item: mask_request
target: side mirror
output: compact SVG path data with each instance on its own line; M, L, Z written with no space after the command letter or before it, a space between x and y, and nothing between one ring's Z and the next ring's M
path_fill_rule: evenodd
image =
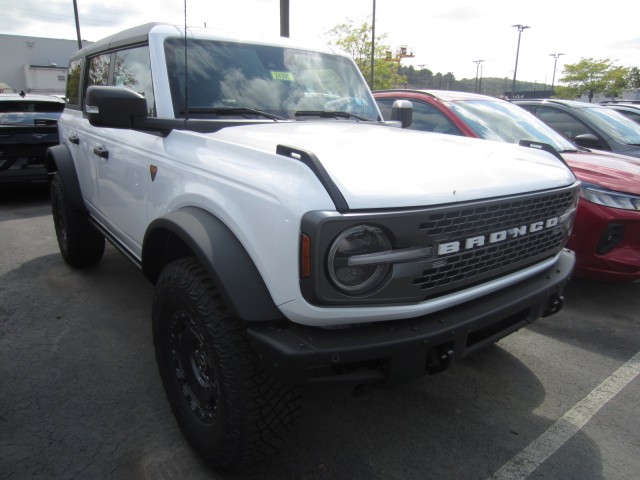
M391 121L400 121L402 128L408 128L412 124L413 106L412 102L408 100L397 100L392 104Z
M591 134L582 134L577 136L572 140L577 144L585 148L601 149L605 149L605 147L601 142L595 135Z
M90 86L87 90L85 101L85 112L91 125L98 127L118 128L125 129L131 129L133 124L133 117L147 117L147 103L145 97L129 89L123 87L101 86Z

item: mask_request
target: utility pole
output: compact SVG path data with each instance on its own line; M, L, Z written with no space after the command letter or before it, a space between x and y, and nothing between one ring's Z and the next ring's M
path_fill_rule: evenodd
M280 0L280 36L289 38L290 34L290 25L289 0Z
M75 20L77 35L78 48L82 50L82 42L80 30L79 18L78 13L77 2L78 1L74 0L73 1Z

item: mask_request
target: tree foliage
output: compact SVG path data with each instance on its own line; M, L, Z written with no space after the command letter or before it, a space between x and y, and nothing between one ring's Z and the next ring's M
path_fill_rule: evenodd
M406 76L399 74L399 64L389 60L390 47L386 44L387 34L376 35L374 49L374 84L370 85L371 73L371 50L372 26L366 22L356 26L352 20L348 20L347 22L336 26L329 31L330 43L346 51L354 60L372 90L385 89L391 88L406 84Z
M477 90L481 93L494 96L508 95L509 86L508 78L480 78L478 84L474 78L457 80L451 72L444 73L439 72L435 73L424 65L414 66L403 66L398 59L394 58L387 41L387 34L376 35L374 57L374 82L371 86L371 46L372 26L367 22L357 25L351 19L336 26L328 32L329 42L351 55L372 90L399 88L455 90L472 92ZM554 88L555 97L574 99L585 95L591 100L596 94L612 98L620 97L626 89L640 89L640 70L636 67L630 68L614 66L609 59L582 58L577 64L565 64L563 74ZM523 92L540 92L549 96L552 86L535 82L517 81L515 90Z
M637 67L633 67L629 69L629 83L628 87L631 89L640 89L640 69Z
M563 72L564 76L559 79L560 83L565 84L556 88L556 96L562 98L574 98L586 95L590 102L594 95L599 94L613 98L621 96L623 91L631 86L633 82L632 69L612 65L611 60L605 59L582 58L577 64L565 64Z

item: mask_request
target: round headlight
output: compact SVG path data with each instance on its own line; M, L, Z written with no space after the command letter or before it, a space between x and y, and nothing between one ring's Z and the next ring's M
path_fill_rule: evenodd
M357 259L363 260L364 256L391 250L391 243L388 237L380 228L369 225L359 225L348 229L341 233L334 241L329 251L328 262L328 269L331 280L339 290L352 295L364 293L378 286L387 274L391 267L388 263L379 263L363 261L353 261Z

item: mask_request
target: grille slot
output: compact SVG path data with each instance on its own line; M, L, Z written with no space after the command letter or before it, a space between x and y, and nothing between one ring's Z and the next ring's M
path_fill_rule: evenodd
M547 196L522 199L465 209L431 214L426 221L419 225L419 229L425 231L430 235L448 238L463 238L525 224L564 213L573 201L573 192L569 191Z

